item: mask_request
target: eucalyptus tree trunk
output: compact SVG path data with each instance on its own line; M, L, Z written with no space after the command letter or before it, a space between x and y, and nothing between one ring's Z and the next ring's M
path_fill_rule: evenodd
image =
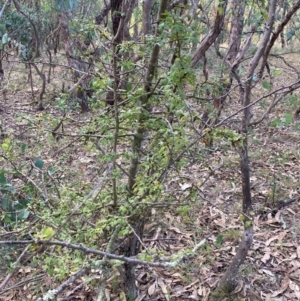
M193 55L191 63L191 67L196 67L197 63L202 59L206 52L209 48L216 40L221 32L224 25L224 19L226 14L226 10L228 2L228 0L220 0L218 5L216 18L215 19L213 27L210 31L203 39L200 43L195 52Z
M153 0L144 0L143 3L143 26L143 32L144 36L150 34L151 32L152 25L151 24L151 9L153 4Z
M243 200L242 204L243 214L243 218L245 230L236 254L219 283L218 290L229 292L233 291L236 285L236 280L239 274L239 270L244 261L253 241L252 208L252 202L250 180L250 175L248 151L248 138L249 114L251 99L252 80L255 70L264 54L272 33L275 17L275 13L277 0L269 0L268 18L260 44L249 64L247 76L247 80L245 84L243 103L244 107L242 124L241 129L244 135L244 138L239 150L240 152L240 163L242 178L242 184Z
M230 79L223 84L222 95L216 96L215 99L214 106L218 109L217 113L217 117L214 123L218 122L218 118L219 118L229 91L230 91L234 77L240 84L240 81L236 72L237 68L242 60L243 56L237 57L241 52L241 42L244 25L245 4L245 0L232 0L230 8L231 16L231 25L229 39L229 43L227 52L225 56L225 60L230 70Z
M130 21L132 16L133 10L137 3L137 1L135 0L128 0L125 2L124 11L126 12L124 20L123 37L124 40L126 41L131 40L130 29Z

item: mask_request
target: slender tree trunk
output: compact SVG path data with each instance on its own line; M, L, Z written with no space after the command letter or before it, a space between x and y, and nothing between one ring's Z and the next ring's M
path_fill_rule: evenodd
M264 49L264 53L262 61L258 75L259 75L259 78L262 78L264 70L267 64L267 60L271 50L279 36L291 19L294 14L300 9L300 0L298 0L293 6L286 14L282 21L277 27L270 40L265 50Z
M219 3L215 20L213 28L204 38L200 43L192 57L191 67L195 67L200 60L204 55L205 53L209 48L216 40L220 33L224 25L224 17L225 17L228 0L220 0Z
M147 35L149 35L151 32L152 25L151 24L151 9L153 4L153 0L144 0L143 3L143 32L144 36Z
M150 57L146 75L145 77L144 92L140 99L141 111L140 115L138 118L138 126L134 136L132 148L134 150L129 169L129 174L127 186L129 198L135 195L133 189L136 181L142 148L142 144L146 131L144 124L145 122L145 111L150 111L149 103L148 102L150 95L152 83L157 66L160 49L158 42L154 46ZM145 222L149 213L145 211L146 210L142 208L135 213L130 222L135 233L132 233L128 239L128 251L131 257L137 255L139 248L139 241L137 236L142 237ZM135 284L135 274L134 276L135 266L129 263L124 266L125 272L127 291L128 297L133 298L137 297L137 292ZM168 0L161 0L158 19L158 25L164 18ZM157 30L156 35L160 34L157 25Z
M114 43L113 48L114 52L113 55L115 56L116 60L116 67L114 81L114 86L118 88L119 87L120 79L120 72L121 72L119 63L121 59L119 51L119 45L122 43L123 39L123 26L124 22L123 22L121 17L123 0L111 0L110 2L111 12L111 16L113 33L114 37L113 42ZM112 106L116 101L117 103L119 99L119 95L115 92L118 90L114 89L114 91L110 91L107 93L106 100L106 104Z
M80 72L81 68L79 60L75 59L74 51L73 49L74 41L69 38L69 34L68 19L66 14L65 13L61 13L59 17L60 31L61 39L64 43L66 55L67 56L68 64L72 69L72 75L73 81L75 84L80 80L81 76ZM88 106L86 94L84 90L83 85L80 83L77 87L72 93L72 97L79 100L82 112L84 112L88 111L89 107Z
M247 253L251 246L253 239L252 210L252 202L250 186L250 175L248 151L248 139L247 139L249 120L249 107L251 100L252 79L255 69L258 65L259 61L265 53L266 46L267 46L271 35L275 17L276 0L271 0L269 4L269 18L266 24L262 40L257 50L249 64L247 79L248 79L245 84L245 92L243 102L244 108L242 124L242 132L246 135L240 148L240 155L241 159L240 163L242 176L243 207L243 217L245 230L237 252L219 283L218 291L232 292L236 285L236 280L238 276L240 267L243 263L246 257Z

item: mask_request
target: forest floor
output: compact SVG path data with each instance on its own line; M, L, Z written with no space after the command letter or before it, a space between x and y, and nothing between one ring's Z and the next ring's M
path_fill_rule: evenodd
M174 269L151 268L139 266L136 271L137 283L140 295L136 300L210 300L212 291L236 252L239 240L243 232L243 228L240 218L242 196L239 163L239 156L235 148L225 147L217 141L212 149L202 149L204 160L200 162L192 162L180 177L185 179L180 188L181 192L187 190L191 185L199 187L199 203L192 205L192 209L187 215L174 208L160 216L160 220L147 224L144 236L144 247L163 250L165 255L192 248L204 238L206 242L196 255L187 259ZM300 161L300 121L293 115L300 104L300 97L296 93L286 98L269 114L268 119L251 129L249 136L249 149L252 192L254 211L254 239L251 249L243 266L237 287L233 294L222 300L263 300L286 301L300 300L300 205L299 201ZM18 165L24 167L33 157L41 157L47 165L57 164L60 173L72 183L85 183L84 195L93 187L95 175L102 169L95 154L90 152L87 145L72 133L80 133L81 125L88 125L94 112L81 113L75 108L64 122L64 136L57 142L52 136L52 131L63 115L58 109L53 108L53 90L49 89L44 112L37 111L32 103L32 92L29 84L20 85L20 77L17 77L8 90L3 88L0 97L1 118L3 134L15 141L20 150L25 142L27 151L18 153L19 159ZM17 272L0 292L0 300L35 300L36 296L56 287L63 281L56 281L39 266L28 264L19 268ZM66 290L60 300L96 300L96 291L90 285L82 286L78 282ZM116 278L112 277L108 282L106 294L111 300L126 300L116 285ZM4 258L0 256L0 266L5 266L7 262L16 260L12 254ZM253 109L254 117L259 116L265 108L263 102L260 107ZM8 270L0 267L0 284L6 278ZM1 228L1 241L10 234ZM61 74L56 71L57 83ZM198 179L206 179L204 183Z

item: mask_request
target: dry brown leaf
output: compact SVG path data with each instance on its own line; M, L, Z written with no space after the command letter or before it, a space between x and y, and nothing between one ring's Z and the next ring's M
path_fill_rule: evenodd
M186 286L185 285L185 290L189 290L191 288L196 284L199 283L199 279L198 279L194 281L193 282Z
M181 230L176 227L170 227L169 230L173 230L175 232L179 234L182 234L182 232L180 231Z
M288 231L282 231L280 234L272 237L268 240L265 243L266 246L269 246L270 245L272 241L276 240L280 241L278 242L281 243L283 238L286 236L287 232Z
M294 271L295 270L299 268L300 268L300 261L296 260L292 260L291 263L293 266L292 270Z
M274 275L270 270L264 269L262 269L258 270L270 276L274 277Z
M183 191L193 186L191 185L193 184L185 183L183 184L179 183L181 190Z
M198 288L197 292L199 296L204 296L206 291L205 287L200 285Z
M281 218L280 220L281 212L282 211L278 211L275 216L275 220L279 223L281 223Z
M194 286L192 293L189 297L189 298L193 300L197 300L198 301L199 299L197 291L197 287Z
M233 294L237 294L238 293L242 290L244 286L244 282L241 280L239 280L237 285L233 292Z
M282 243L281 246L291 248L289 247L294 247L294 244L292 243Z
M270 252L266 252L261 260L262 262L266 264L267 261L270 260L271 256L270 255L271 253Z
M111 293L109 289L105 289L105 296L107 301L110 301L111 299Z
M287 231L282 231L278 236L278 242L281 243L282 243L283 238L287 235Z
M298 286L294 281L290 280L289 283L289 287L291 290L300 292L299 284Z
M300 246L298 246L297 249L297 255L300 260Z
M141 301L145 298L147 294L144 292L143 292L134 300L137 301Z
M157 284L161 287L161 289L165 296L167 300L169 300L169 296L167 288L162 278L158 278L157 280Z
M290 279L288 274L286 274L285 278L283 280L281 287L278 291L275 291L272 295L272 297L275 297L283 293L289 286Z
M148 291L149 296L152 296L156 289L156 283L154 282L153 284L149 286Z
M27 274L31 272L32 270L30 266L26 266L28 267L24 267L24 272Z
M287 212L288 211L295 216L296 214L296 212L290 208L287 208Z
M300 300L300 292L297 291L296 293L296 291L294 292L298 300Z

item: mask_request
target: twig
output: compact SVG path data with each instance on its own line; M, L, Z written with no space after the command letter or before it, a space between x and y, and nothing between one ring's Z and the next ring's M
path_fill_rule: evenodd
M0 153L0 157L4 158L6 160L14 167L15 171L17 171L23 178L22 180L26 179L28 181L38 190L41 195L43 195L43 192L35 182L30 178L20 171L14 163L8 159L5 155L1 154Z
M12 286L7 288L8 289L5 289L0 292L0 295L4 294L4 293L16 288L17 288L24 285L25 284L32 282L37 282L35 281L40 280L44 278L45 276L45 274L41 274L41 275L36 276L22 281Z
M29 244L23 251L19 257L17 259L13 266L14 266L14 267L13 271L8 274L0 285L0 290L4 287L5 287L8 281L10 280L17 268L18 262L19 264L21 260L30 247Z
M128 223L128 225L132 231L135 236L136 236L140 243L145 249L147 252L148 254L148 250L144 243L142 241L138 234L136 232L134 228Z
M60 301L65 301L72 300L73 296L72 295L86 283L84 282L81 283L74 288L69 294L68 292L68 297L62 298L58 300Z
M264 213L261 217L262 220L265 220L267 217L269 213L273 213L271 214L274 215L280 210L281 210L297 201L298 203L300 199L300 198L294 198L292 199L288 199L290 200L280 202L280 203L276 208L268 210L268 211Z
M92 254L107 257L105 258L117 260L135 265L142 265L152 267L161 267L165 268L177 266L186 256L182 256L177 260L169 262L151 262L137 259L136 257L128 257L121 255L112 254L107 252L97 250L80 245L70 243L63 241L53 241L45 240L47 241L32 239L34 240L29 240L7 241L0 241L0 245L16 245L14 244L27 245L38 244L42 246L45 245L55 245L75 250L78 250L86 254ZM198 243L191 252L196 252L200 247L206 243L206 238Z
M6 1L3 6L0 12L0 19L1 19L5 9L10 0L6 0Z
M52 300L58 295L61 293L67 288L77 279L83 276L88 273L89 273L90 269L89 267L84 267L72 276L67 280L60 285L57 289L51 290L48 291L43 298L39 298L35 300L37 301L45 301Z

